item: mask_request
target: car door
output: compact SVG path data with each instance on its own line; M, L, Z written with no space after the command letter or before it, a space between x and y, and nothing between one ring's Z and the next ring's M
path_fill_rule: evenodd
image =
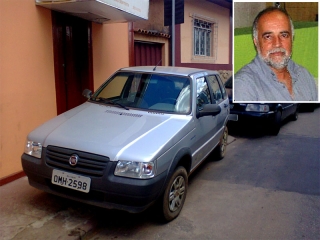
M219 105L221 109L221 113L217 116L217 122L215 130L216 132L221 131L223 131L223 129L226 124L227 119L229 112L229 102L227 94L219 75L215 74L207 76L206 77L207 81L212 91L213 104L214 103Z
M195 143L191 146L193 157L192 168L196 167L213 149L219 140L219 136L216 135L216 131L218 122L219 114L216 116L206 116L198 118L196 116L196 111L201 111L204 104L213 104L212 94L207 80L203 74L198 74L194 76L195 80L194 83L195 83L193 96L196 100L193 104L193 110L195 125Z

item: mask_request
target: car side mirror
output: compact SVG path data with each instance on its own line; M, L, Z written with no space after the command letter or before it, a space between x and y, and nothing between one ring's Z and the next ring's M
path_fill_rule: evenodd
M90 99L92 95L92 91L88 89L85 89L82 94L82 96L83 96L88 99Z
M203 105L203 108L199 111L197 111L197 118L199 118L205 116L215 116L221 112L221 107L217 104L207 104Z

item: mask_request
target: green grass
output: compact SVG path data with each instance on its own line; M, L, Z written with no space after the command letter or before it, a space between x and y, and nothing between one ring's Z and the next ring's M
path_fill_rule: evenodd
M295 34L293 46L293 52L292 59L297 63L307 68L315 78L318 78L318 22L294 22L295 30ZM246 28L240 28L234 29L234 71L235 73L242 67L248 63L256 56L256 52L253 44L252 35L252 31L250 27Z

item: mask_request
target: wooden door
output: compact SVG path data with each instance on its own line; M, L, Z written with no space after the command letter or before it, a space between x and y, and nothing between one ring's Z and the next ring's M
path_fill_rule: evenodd
M57 113L60 114L81 104L87 100L82 95L82 91L87 88L93 90L92 56L91 27L91 22L65 14L52 11L53 30L55 73L57 108Z

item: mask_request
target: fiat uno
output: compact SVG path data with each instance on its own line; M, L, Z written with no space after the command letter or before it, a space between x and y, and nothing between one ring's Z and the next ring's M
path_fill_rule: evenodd
M141 212L154 203L165 221L170 221L178 216L184 204L187 195L188 177L205 158L212 152L221 160L225 154L228 134L227 123L229 112L229 101L218 72L199 69L175 67L131 67L118 70L94 93L87 89L82 94L89 99L85 103L50 120L28 134L22 158L22 165L31 186L56 195L89 204L105 208L123 210L134 213Z

